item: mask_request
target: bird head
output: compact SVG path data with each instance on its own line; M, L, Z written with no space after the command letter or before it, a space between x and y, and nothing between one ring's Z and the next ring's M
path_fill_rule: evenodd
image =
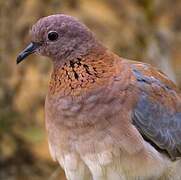
M19 63L32 53L36 53L45 56L49 57L55 61L62 61L68 58L70 59L73 58L80 56L84 54L93 46L95 46L95 40L94 36L88 28L77 20L77 19L70 16L65 15L61 14L55 14L57 15L53 15L41 18L37 23L33 25L30 31L31 41L31 43L18 55L17 59L17 63Z

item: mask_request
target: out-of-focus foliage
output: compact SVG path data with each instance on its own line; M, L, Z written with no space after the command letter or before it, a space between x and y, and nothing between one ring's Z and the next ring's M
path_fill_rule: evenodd
M49 155L44 124L44 101L51 69L51 62L45 58L33 55L27 59L27 61L17 66L15 62L18 52L26 46L29 41L28 32L31 25L37 21L40 17L58 13L64 13L78 17L82 21L89 26L91 30L95 32L98 38L108 47L121 56L128 58L140 60L150 63L158 67L163 71L181 87L181 0L98 0L20 0L0 0L0 179L31 179L36 180L47 179L54 180L60 178L65 179L62 169L57 169L58 165L52 161Z

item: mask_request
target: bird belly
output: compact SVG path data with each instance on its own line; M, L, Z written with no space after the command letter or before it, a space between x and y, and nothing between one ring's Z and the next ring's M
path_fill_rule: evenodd
M138 180L157 179L161 176L168 165L168 159L164 159L153 147L146 142L144 140L136 129L132 124L123 122L123 119L129 121L128 119L130 114L127 109L124 110L117 100L111 102L114 104L114 111L110 115L111 107L109 104L92 105L89 101L89 105L81 107L81 104L71 104L71 102L66 102L62 106L58 100L59 105L53 111L46 115L46 121L49 137L50 150L54 159L58 161L65 171L67 178L71 180L84 180L88 179L99 180ZM49 116L51 116L51 121L49 120ZM67 107L64 107L66 103ZM99 108L99 111L95 110Z
M165 170L167 170L169 166L170 162L166 159L159 157L155 157L159 155L155 152L150 152L152 151L151 149L149 153L155 153L149 155L151 156L146 159L144 157L143 151L131 155L124 152L122 152L117 148L118 149L114 149L111 151L102 151L101 153L93 154L88 154L81 158L83 159L83 160L90 170L92 175L93 175L93 179L98 180L151 180L155 180L160 179L163 175L164 177Z
M153 147L145 142L145 147L146 148L132 154L127 152L122 149L116 144L109 146L108 141L103 137L102 142L105 140L105 144L104 148L100 148L103 146L97 142L92 142L88 140L79 142L74 142L74 146L69 145L58 147L57 143L51 144L52 140L50 143L50 148L53 155L60 164L64 170L66 175L69 180L146 180L159 179L163 175L170 165L171 163L166 157L162 157ZM64 139L65 142L70 140Z

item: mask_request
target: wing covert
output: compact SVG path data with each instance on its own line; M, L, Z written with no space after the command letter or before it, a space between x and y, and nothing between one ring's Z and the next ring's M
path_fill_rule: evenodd
M174 160L178 157L181 157L181 99L179 94L173 89L167 85L163 83L160 79L154 76L148 76L144 74L134 67L134 74L136 78L138 89L139 87L139 97L135 107L133 111L132 118L133 123L137 128L145 139L149 141L153 145L157 148L168 153L172 160Z

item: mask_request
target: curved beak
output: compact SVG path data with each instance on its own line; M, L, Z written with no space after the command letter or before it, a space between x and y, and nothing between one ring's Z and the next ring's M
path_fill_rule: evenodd
M31 42L17 57L17 61L16 59L17 64L24 60L26 57L35 52L37 48L41 45L41 43L33 42Z

